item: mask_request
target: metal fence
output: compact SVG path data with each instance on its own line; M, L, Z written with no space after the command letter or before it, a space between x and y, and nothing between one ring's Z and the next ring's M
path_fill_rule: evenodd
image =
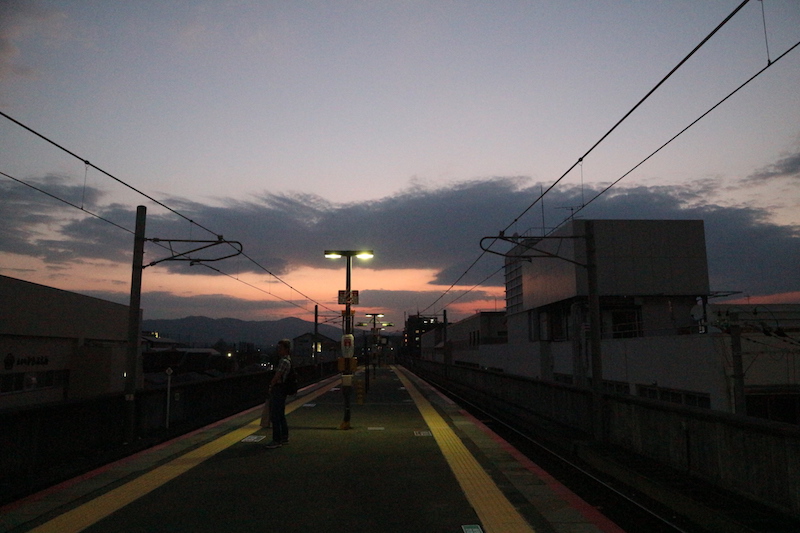
M170 387L168 395L166 386L139 391L136 396L136 442L125 443L128 422L126 401L122 394L9 410L0 413L0 504L11 501L183 433L255 406L265 401L272 372L253 372L178 384ZM301 386L336 373L335 361L321 365L297 368Z

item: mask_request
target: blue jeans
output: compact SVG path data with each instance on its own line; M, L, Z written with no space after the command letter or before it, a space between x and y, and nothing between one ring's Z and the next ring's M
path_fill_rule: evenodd
M288 441L288 426L285 414L286 396L283 384L276 384L271 388L270 405L270 418L273 430L273 441L277 443Z

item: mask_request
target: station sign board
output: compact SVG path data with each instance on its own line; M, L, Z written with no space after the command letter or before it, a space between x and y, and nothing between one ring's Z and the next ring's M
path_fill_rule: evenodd
M348 305L346 304L354 305L358 305L359 301L359 292L356 290L351 290L349 296L349 302L348 299L348 291L344 290L340 290L338 293L338 303L342 305Z

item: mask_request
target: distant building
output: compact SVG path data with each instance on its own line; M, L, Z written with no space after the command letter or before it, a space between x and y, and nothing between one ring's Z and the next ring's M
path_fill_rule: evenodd
M299 366L309 364L319 364L325 362L334 361L339 356L340 348L340 341L335 340L321 334L314 335L314 333L305 333L292 339L292 357L295 365Z
M145 388L161 386L167 382L167 372L171 375L174 383L190 381L215 377L238 370L238 360L230 353L224 354L213 348L192 348L179 341L158 334L154 332L143 333L141 339L142 352L141 357Z
M734 345L739 345L744 381L744 390L748 414L779 421L800 424L800 305L792 304L747 305L737 304L713 304L706 307L704 322L710 336L721 339L726 370L733 372L732 364L735 353ZM699 315L703 312L698 309L695 313ZM738 331L734 330L733 325L738 325ZM738 336L738 343L733 342Z
M0 355L3 359L3 365L0 369L0 409L82 398L123 391L125 382L128 327L128 306L36 284L0 275Z
M452 324L440 324L434 329L423 335L421 341L421 358L428 360L433 360L450 364L497 370L502 370L493 367L492 363L498 355L504 353L508 338L506 314L504 311L479 311L478 313Z
M422 335L428 331L435 329L439 323L437 316L425 316L417 314L408 316L406 319L404 334L404 347L407 355L411 357L421 357L421 341Z

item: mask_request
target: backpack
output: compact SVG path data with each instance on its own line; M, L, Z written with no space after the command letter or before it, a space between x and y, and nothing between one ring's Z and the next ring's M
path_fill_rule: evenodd
M298 391L298 377L294 367L295 366L291 366L286 376L283 384L286 395L295 395Z

